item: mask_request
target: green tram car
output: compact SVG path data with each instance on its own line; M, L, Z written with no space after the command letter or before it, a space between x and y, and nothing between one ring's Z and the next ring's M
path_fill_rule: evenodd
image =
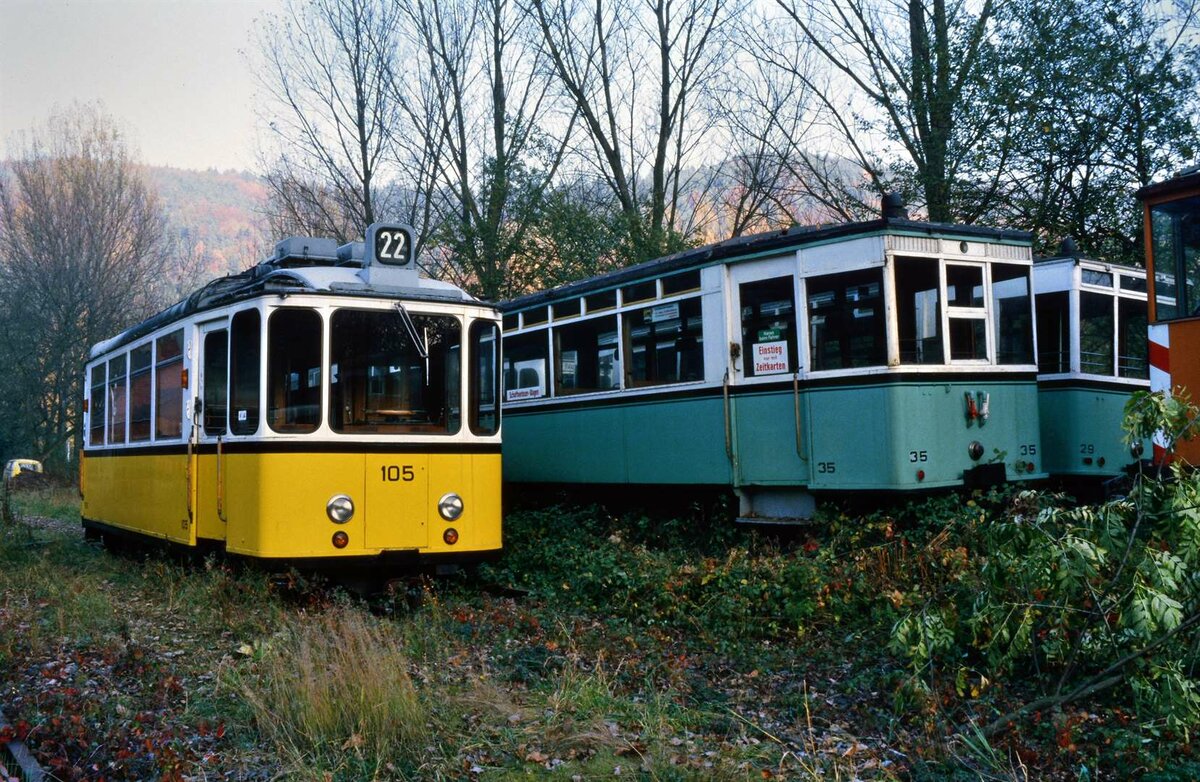
M505 429L503 471L509 482L613 485L682 485L728 487L737 495L742 521L791 521L810 518L819 492L908 491L1046 478L1041 461L1034 336L1031 235L1025 232L912 221L891 196L880 219L821 227L796 227L715 243L502 304Z
M1136 390L1149 390L1147 327L1148 296L1145 269L1110 264L1077 256L1073 243L1065 243L1058 256L1036 261L1033 272L1037 325L1039 412L1042 428L1041 466L1053 475L1077 479L1114 478L1146 451L1148 443L1125 444L1122 423L1125 405Z

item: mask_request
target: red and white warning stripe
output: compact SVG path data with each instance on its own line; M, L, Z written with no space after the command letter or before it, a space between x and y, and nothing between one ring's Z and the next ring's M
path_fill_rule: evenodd
M1170 396L1172 389L1170 366L1170 352L1169 329L1167 324L1150 324L1148 334L1149 340L1148 351L1150 388L1152 392L1162 392ZM1160 463L1165 455L1166 440L1163 434L1160 430L1153 436L1154 462Z

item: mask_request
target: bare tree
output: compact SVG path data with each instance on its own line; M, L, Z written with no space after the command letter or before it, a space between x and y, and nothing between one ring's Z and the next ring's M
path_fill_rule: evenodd
M439 197L431 199L437 248L427 256L427 263L438 276L448 277L492 300L512 293L517 282L511 279L510 262L527 243L530 226L537 220L543 199L564 155L574 118L565 116L553 132L551 80L541 62L542 52L526 44L526 15L509 0L419 0L408 6L407 15L419 54L420 79L400 101L418 116L436 115L441 142L430 156Z
M164 302L157 297L166 256L165 218L155 196L143 182L120 129L97 108L77 105L54 115L44 129L24 140L11 154L8 176L0 182L0 364L6 368L0 379L1 416L9 448L18 448L61 469L68 439L79 445L82 370L91 345L140 320Z
M832 122L843 138L842 153L852 155L877 185L886 186L877 149L888 140L900 144L917 191L931 220L947 222L956 216L952 185L966 171L986 140L980 129L995 121L996 108L977 103L967 106L970 89L983 78L980 71L981 50L989 40L994 1L948 3L944 0L823 0L813 3L790 0L775 0L787 20L792 23L799 37L816 49L838 77L853 87L865 103L827 104ZM865 132L875 130L874 139Z
M619 204L627 226L629 260L642 260L679 247L682 239L676 231L681 195L687 188L686 166L698 162L702 141L709 119L699 110L702 85L721 67L732 27L728 22L734 8L734 0L527 0L541 34L542 43L562 90L579 112L601 174Z
M268 96L263 117L280 148L277 160L267 159L267 179L278 223L295 225L308 232L348 241L362 236L366 226L395 211L398 199L387 168L394 159L394 139L403 129L404 114L394 98L393 81L397 74L397 31L401 5L385 0L289 0L281 16L269 18L259 32L259 49L264 53L258 77Z

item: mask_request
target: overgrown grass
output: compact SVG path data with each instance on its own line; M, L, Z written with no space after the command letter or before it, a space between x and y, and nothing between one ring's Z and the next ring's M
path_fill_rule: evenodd
M393 629L356 609L341 608L317 615L300 614L289 619L279 633L265 643L254 666L235 675L239 689L252 707L258 728L274 742L298 776L322 779L326 771L347 779L375 777L387 771L412 772L420 766L429 735L430 712L421 700L408 673L409 661Z
M47 486L35 488L16 488L9 493L11 506L14 513L20 516L35 516L49 518L68 523L78 523L80 516L80 496L77 488L73 486Z

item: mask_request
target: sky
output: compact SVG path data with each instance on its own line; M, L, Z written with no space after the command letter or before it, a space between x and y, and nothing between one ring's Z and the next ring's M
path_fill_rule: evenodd
M76 102L100 102L107 114L125 128L142 162L188 169L254 169L258 134L253 102L256 87L248 54L253 52L255 20L282 7L283 0L0 0L0 160L9 154L14 133L44 125L55 108L65 108Z

